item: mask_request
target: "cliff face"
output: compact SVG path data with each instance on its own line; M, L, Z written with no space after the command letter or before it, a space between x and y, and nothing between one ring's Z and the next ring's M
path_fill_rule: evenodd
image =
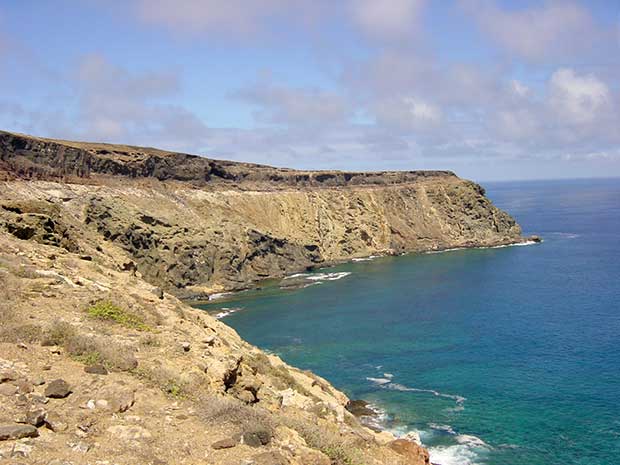
M212 160L194 156L133 147L50 141L0 132L0 150L6 175L15 179L4 184L0 193L0 226L18 237L32 234L33 240L54 241L97 260L114 259L119 269L136 269L147 281L181 297L204 297L210 293L243 288L261 279L279 277L309 268L373 254L392 254L456 247L489 246L522 241L520 228L510 216L492 205L481 187L447 172L395 172L373 173L307 172ZM58 182L63 178L72 182Z
M227 187L237 189L261 189L272 190L290 187L318 187L364 185L384 185L415 181L422 178L451 177L453 173L445 171L353 172L323 171L302 171L254 164L215 160L189 154L170 152L152 148L130 146L45 139L0 131L0 167L11 176L33 179L50 179L73 180L88 178L92 176L110 176L130 178L150 178L162 181L180 181L203 187Z
M346 408L349 400L320 377L289 366L241 340L232 329L180 301L176 297L206 297L210 293L246 287L257 281L357 257L447 248L507 244L522 241L520 228L510 216L491 205L480 187L449 172L394 172L372 173L306 172L215 160L145 148L48 140L0 132L0 231L0 440L0 459L26 460L30 463L93 463L309 465L429 465L428 452L416 443L367 429Z

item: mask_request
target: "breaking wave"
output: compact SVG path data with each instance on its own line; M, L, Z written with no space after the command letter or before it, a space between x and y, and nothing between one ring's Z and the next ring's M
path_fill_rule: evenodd
M214 315L214 318L219 319L225 318L226 317L243 309L242 307L222 307L220 312Z

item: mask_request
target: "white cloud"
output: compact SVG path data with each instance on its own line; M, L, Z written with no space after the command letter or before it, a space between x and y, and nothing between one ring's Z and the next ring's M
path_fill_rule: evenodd
M227 33L239 33L245 35L255 33L259 27L260 23L286 6L286 0L265 0L261 2L247 2L243 0L137 0L137 12L140 18L149 23L165 26L177 32L194 33L214 32Z
M493 0L460 0L461 7L475 19L482 30L498 43L509 51L529 60L540 61L553 57L573 55L580 51L588 51L590 45L596 41L600 34L588 10L571 1L546 1L542 5L508 10L499 8Z
M569 123L579 125L586 125L596 122L599 117L603 116L610 110L611 102L611 93L607 85L592 74L578 75L573 69L562 68L553 73L550 80L550 103L558 118Z
M526 97L530 92L530 90L528 86L518 80L514 79L510 80L510 85L511 89L516 96L521 97Z
M409 107L409 111L414 120L427 123L436 124L440 122L441 118L441 111L438 106L418 100L412 97L404 97L404 103Z
M343 95L338 93L325 91L317 88L297 88L274 84L269 81L262 81L236 92L231 95L258 108L255 114L256 119L262 123L285 125L321 125L341 123L345 121L349 112L348 103Z
M359 27L369 36L381 39L399 39L412 35L418 27L418 20L421 13L426 2L425 0L388 0L384 1L370 0L351 0L349 5L353 21Z

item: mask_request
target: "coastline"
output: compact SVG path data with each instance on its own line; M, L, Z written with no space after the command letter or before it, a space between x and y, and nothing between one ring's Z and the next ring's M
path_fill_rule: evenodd
M222 302L224 302L230 299L234 299L242 293L261 290L267 284L271 282L276 283L280 283L284 280L303 275L310 275L314 272L318 272L331 269L341 265L352 263L361 263L385 257L392 257L407 256L419 254L437 254L455 251L472 250L497 249L509 247L528 246L543 243L544 239L537 235L523 236L520 241L506 241L491 245L476 245L476 244L453 247L448 246L441 248L434 248L423 250L418 249L400 253L376 252L368 256L354 257L343 260L337 260L306 268L292 271L289 273L279 277L270 277L258 280L243 287L236 287L225 289L209 295L207 299L201 298L185 298L181 300L188 305L206 310L201 307ZM293 289L296 287L292 286L289 288Z

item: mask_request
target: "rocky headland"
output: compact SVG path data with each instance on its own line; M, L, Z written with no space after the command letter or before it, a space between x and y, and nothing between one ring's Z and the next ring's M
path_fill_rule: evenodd
M368 429L347 408L361 410L319 376L297 369L241 340L232 329L179 299L206 299L214 293L251 287L258 281L370 255L510 244L523 241L518 224L506 213L493 206L480 186L448 172L421 171L366 173L300 171L217 160L141 147L61 141L0 132L0 459L39 464L251 464L262 465L429 464L428 453L415 442Z

